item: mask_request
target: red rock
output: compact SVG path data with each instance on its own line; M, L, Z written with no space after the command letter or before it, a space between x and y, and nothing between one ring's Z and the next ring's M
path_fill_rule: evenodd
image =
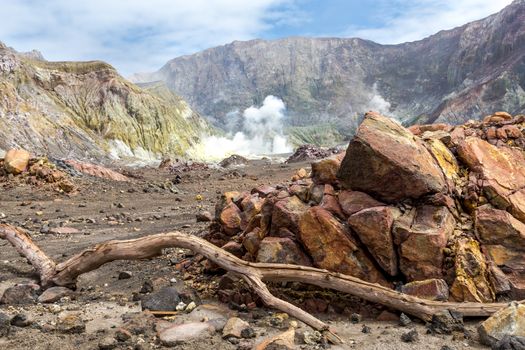
M276 191L275 187L270 186L266 185L261 185L261 186L254 188L251 191L252 194L259 194L260 197L264 198L275 191Z
M71 166L76 170L83 173L87 174L91 176L103 178L115 181L129 181L129 178L117 172L102 166L73 160L66 160L65 162Z
M360 240L367 248L382 269L391 276L397 275L398 271L397 257L391 232L391 228L394 220L399 214L397 208L384 206L380 207L375 207L362 210L354 214L348 219L348 223L352 229L356 232Z
M7 151L4 157L4 168L8 173L16 175L21 173L26 170L30 159L30 153L24 150L20 149L11 149Z
M306 210L309 207L304 203L296 196L293 196L277 201L273 207L271 219L271 228L270 233L273 234L277 232L279 228L284 227L295 233L298 231L298 224L299 218Z
M481 139L473 137L469 137L462 142L458 148L458 154L461 159L478 178L483 179L482 186L485 195L488 199L496 208L509 211L514 216L525 223L525 157L522 150L515 148L504 147L498 148Z
M241 222L241 229L245 230L250 222L254 219L254 217L260 213L262 208L263 200L257 195L247 195L240 204L241 209L242 207Z
M378 283L387 284L383 276L375 267L372 261L370 260L352 237L348 229L342 224L328 211L319 207L311 207L301 218L299 224L299 236L302 243L312 258L315 266L329 270L339 272L357 277L371 282Z
M512 120L512 116L509 113L505 112L497 112L489 116L487 116L483 119L483 123L499 123L499 122Z
M413 135L399 124L392 120L369 111L360 126L355 137L350 143L338 173L338 177L343 187L368 193L387 202L395 202L407 198L418 198L424 195L444 191L446 187L446 182L440 169L434 159L421 140Z
M442 270L443 262L443 248L445 248L449 237L453 232L455 225L455 219L446 207L437 207L428 205L424 205L400 217L396 220L393 226L393 231L395 243L399 246L400 263L399 266L401 272L406 276L409 281L420 280L435 278L440 278L444 275Z
M322 208L327 210L338 217L339 218L344 220L345 216L339 203L337 196L325 193L322 200L321 201L320 205Z
M355 191L341 191L338 197L339 203L344 213L349 216L361 210L373 207L384 206L384 203L378 201L373 198L367 194L363 192Z
M298 245L289 238L271 237L266 237L261 241L257 255L256 261L259 262L270 263L293 264L298 265L311 266L311 262L309 258L301 249Z
M317 161L311 164L312 170L312 174L311 176L314 183L319 184L335 184L337 181L337 173L340 167L345 154L341 153L334 156Z
M401 292L407 294L429 300L438 301L447 301L449 297L449 289L447 284L444 280L440 279L430 279L428 280L418 281L414 281L406 284L402 286Z
M222 225L223 230L229 235L233 235L241 230L241 212L235 203L231 202L225 207L220 214L219 219Z
M396 314L392 312L385 310L381 312L376 318L377 321L390 322L399 322L399 316Z
M501 131L505 133L506 138L516 139L521 137L523 136L522 132L518 126L514 125L510 124L512 125L506 125L500 128L499 130L503 130Z

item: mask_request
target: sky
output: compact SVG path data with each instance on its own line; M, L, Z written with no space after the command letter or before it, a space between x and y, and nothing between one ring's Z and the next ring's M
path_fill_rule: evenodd
M275 39L289 36L338 37L358 37L371 40L384 44L392 44L421 39L444 29L450 29L497 12L513 1L509 0L269 0L50 0L0 0L0 41L20 51L40 50L47 60L103 60L113 65L126 77L134 73L156 71L170 59L237 40L264 39Z

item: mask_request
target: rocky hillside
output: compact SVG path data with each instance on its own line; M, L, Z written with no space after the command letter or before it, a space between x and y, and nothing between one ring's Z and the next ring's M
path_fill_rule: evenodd
M103 160L119 158L129 160L133 159L152 160L165 154L182 155L190 147L199 141L201 136L211 132L209 124L190 108L184 100L158 85L142 89L122 78L111 65L101 62L46 62L38 53L20 54L0 43L0 149L23 148L35 153L40 153L58 157Z
M243 109L253 104L259 104L269 94L280 97L286 102L291 119L289 125L304 126L319 121L335 121L339 130L355 129L361 114L372 109L397 117L408 123L421 122L445 122L457 124L472 118L479 118L498 110L507 110L515 114L525 111L525 0L517 0L499 13L448 31L442 31L421 41L395 45L381 45L367 40L340 38L288 38L274 41L256 40L245 42L237 42L203 51L193 55L174 58L156 73L136 75L133 79L140 81L163 79L172 90L180 94L197 110L207 116L218 117L218 126L230 111Z

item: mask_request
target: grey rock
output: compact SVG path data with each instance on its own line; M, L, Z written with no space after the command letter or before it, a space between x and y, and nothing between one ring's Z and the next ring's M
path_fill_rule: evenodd
M145 295L142 299L142 310L161 311L174 311L181 300L177 288L169 286L161 289L157 292Z
M31 283L25 284L18 284L14 286L7 288L4 293L0 299L0 304L14 305L23 304L34 304L40 289L38 285Z
M10 322L12 326L21 327L26 327L32 324L34 322L33 321L28 315L20 313L20 314L15 315L11 320Z
M516 336L510 335L504 335L503 338L499 340L492 346L492 350L525 350L525 337Z
M5 337L9 334L11 325L9 316L5 314L0 312L0 339L1 337Z
M416 329L413 329L409 331L403 334L402 333L401 340L404 342L414 342L418 340L418 333Z
M51 287L43 292L38 298L37 301L41 303L53 303L60 300L61 298L66 297L71 297L76 293L70 289L63 287Z
M432 318L431 322L428 327L431 333L444 334L452 334L452 332L464 332L465 328L464 327L463 319L463 315L457 311L449 310L444 310L444 311L434 314Z
M404 327L406 327L412 323L411 319L406 315L403 313L401 313L399 320L399 324Z

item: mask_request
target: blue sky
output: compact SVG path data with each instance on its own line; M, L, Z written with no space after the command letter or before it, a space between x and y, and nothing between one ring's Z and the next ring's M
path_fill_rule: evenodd
M314 36L359 37L386 44L418 40L443 29L449 29L494 13L511 3L511 0L368 0L171 0L0 0L0 40L19 51L40 50L48 60L104 60L114 65L124 75L157 70L169 59L233 41L257 38L274 39L289 36Z

